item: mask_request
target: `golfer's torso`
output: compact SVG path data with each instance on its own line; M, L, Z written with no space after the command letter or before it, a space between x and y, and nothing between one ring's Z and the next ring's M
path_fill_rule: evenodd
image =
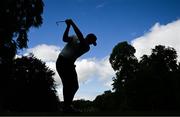
M81 44L78 38L77 37L73 37L70 42L67 43L61 52L60 55L68 59L72 59L74 61L79 57L88 51L90 50L88 49L90 49L88 45Z

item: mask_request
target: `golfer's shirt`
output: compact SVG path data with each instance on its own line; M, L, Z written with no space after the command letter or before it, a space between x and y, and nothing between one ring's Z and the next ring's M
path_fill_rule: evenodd
M61 52L60 55L64 57L64 58L71 59L73 61L74 61L79 57L85 53L89 51L90 48L88 44L86 43L81 43L79 39L78 40L77 36L72 36L70 40L65 46Z

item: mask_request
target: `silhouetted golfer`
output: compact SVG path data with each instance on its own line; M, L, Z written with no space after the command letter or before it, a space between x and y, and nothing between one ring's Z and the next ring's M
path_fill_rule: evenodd
M89 34L84 38L82 33L71 19L70 19L65 20L65 21L67 25L63 37L63 41L67 43L60 53L56 62L56 68L62 81L63 85L64 106L63 111L66 112L72 112L76 110L72 106L72 102L75 94L79 87L78 83L77 74L76 72L74 63L78 57L79 57L90 50L90 46L92 43L95 47L96 45L96 36L93 34ZM76 34L76 36L68 36L69 30L70 30L70 26L72 26Z

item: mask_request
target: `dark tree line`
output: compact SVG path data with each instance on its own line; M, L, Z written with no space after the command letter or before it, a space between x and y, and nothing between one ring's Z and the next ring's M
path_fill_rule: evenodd
M164 46L160 45L156 46L152 51L151 55L143 55L139 61L135 56L135 48L126 42L121 42L114 47L109 59L111 64L113 68L116 72L116 76L113 79L113 88L114 92L109 91L97 97L94 101L97 107L101 110L116 110L121 112L128 111L137 111L144 112L148 111L159 112L179 112L180 110L180 64L177 60L177 54L174 48Z
M59 105L59 100L56 94L54 79L53 78L54 72L47 67L42 61L32 56L28 56L19 58L15 58L17 51L27 47L28 37L27 33L32 26L38 28L42 23L43 4L43 0L2 0L0 3L0 114L6 113L17 112L51 112L58 111Z
M52 77L55 73L47 67L46 67L45 63L38 59L32 56L28 56L26 57L18 58L13 61L12 71L11 76L8 81L9 88L7 89L8 91L6 98L6 104L8 111L13 112L54 112L58 111L60 102L59 101L58 97L56 94L56 85L55 85L53 77Z

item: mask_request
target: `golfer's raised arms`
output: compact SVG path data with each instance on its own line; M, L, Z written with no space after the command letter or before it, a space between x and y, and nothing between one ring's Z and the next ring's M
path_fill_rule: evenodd
M81 32L74 22L70 19L69 19L65 20L65 21L67 25L67 27L64 34L63 41L65 42L69 42L71 38L68 37L68 33L70 28L70 26L72 26L76 34L76 35L82 44L83 42L84 44L85 40L82 33Z
M67 25L67 26L64 33L63 38L64 43L65 42L69 42L70 40L69 36L68 36L70 28L70 23L67 22L67 20L65 21Z
M79 29L71 19L70 22L71 20L71 24L79 40L84 42L85 41L83 35Z

